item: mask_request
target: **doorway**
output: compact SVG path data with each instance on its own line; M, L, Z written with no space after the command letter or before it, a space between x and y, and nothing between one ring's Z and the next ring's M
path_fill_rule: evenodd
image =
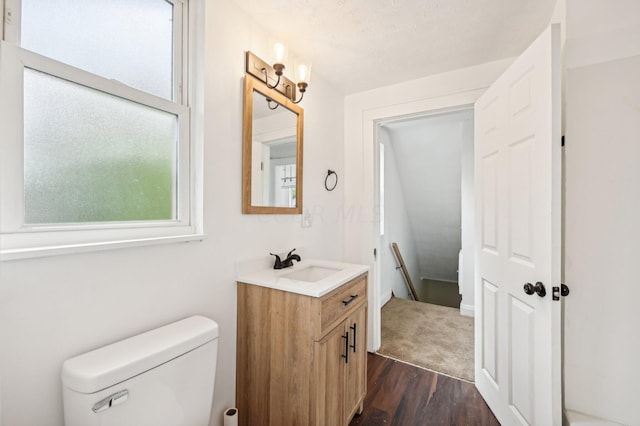
M350 226L344 228L345 237L343 250L345 260L370 265L368 292L369 301L367 335L367 351L376 352L380 346L381 335L379 309L382 305L382 297L380 289L380 263L375 255L379 252L380 226L378 213L380 204L378 183L379 177L376 165L379 155L375 133L379 122L396 118L408 118L433 113L439 113L472 107L491 81L505 68L509 61L492 64L486 73L478 74L475 68L464 72L457 78L444 84L437 78L427 78L421 83L419 93L415 90L410 91L412 101L404 100L406 92L399 92L395 101L389 97L382 98L366 94L346 100L346 119L345 137L362 142L348 145L345 154L345 160L352 166L346 170L345 189L345 198L352 201L348 211L357 213L357 220L350 221ZM455 88L450 87L455 83Z
M429 112L411 117L391 117L377 122L376 137L379 155L376 167L378 171L380 240L379 277L383 308L381 315L382 339L380 353L462 379L473 381L473 320L459 314L473 315L473 191L473 109L459 108L454 110ZM419 302L410 302L414 297L391 249L392 242L401 248L406 271L416 291Z
M375 352L380 346L380 267L375 255L379 250L379 225L375 213L379 204L376 163L378 154L375 135L376 123L389 118L415 115L420 111L434 111L474 104L476 127L476 151L479 167L476 181L479 207L476 246L477 259L476 342L476 382L481 394L504 423L516 423L514 406L522 406L523 411L549 424L561 422L561 305L541 296L530 297L529 285L523 292L522 282L560 283L560 174L561 168L560 121L560 28L554 23L518 59L476 67L348 97L345 101L345 139L353 142L345 145L345 160L353 164L346 175L354 181L345 185L345 196L361 214L353 226L345 227L344 258L370 265L368 351ZM540 265L540 269L506 281L499 275L510 270L503 264L498 265L491 276L481 270L481 266L493 266L477 258L485 255L505 258L520 266ZM524 261L522 254L535 247L534 262ZM518 246L511 244L508 237L498 241L497 236L509 236L510 230ZM492 142L485 147L477 143L484 137ZM522 125L540 125L535 130L522 129ZM509 203L509 192L518 197L516 203ZM508 399L515 394L523 396L517 401ZM504 122L510 120L517 124L507 127ZM509 211L508 206L518 206L516 211ZM529 186L528 193L520 189ZM508 151L516 145L519 150ZM530 244L533 239L541 243Z
M378 171L380 238L381 292L387 300L392 292L396 295L407 298L406 284L390 249L390 244L395 241L400 248L413 283L422 301L460 308L460 300L454 305L449 301L451 289L463 299L463 314L473 314L473 237L474 231L473 200L473 109L465 108L459 110L428 114L409 118L391 119L379 122L376 134L379 151ZM440 298L428 288L431 283L438 290L448 286L442 292L450 294Z

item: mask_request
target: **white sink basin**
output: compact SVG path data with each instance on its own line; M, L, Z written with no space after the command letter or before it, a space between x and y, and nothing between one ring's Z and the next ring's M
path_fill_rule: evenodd
M281 276L283 278L300 281L311 282L316 282L336 273L337 272L342 271L342 269L314 265L310 265L304 268L299 269Z
M368 266L348 263L314 259L306 259L296 263L290 268L277 270L273 269L273 259L265 258L254 264L259 268L238 274L237 281L242 283L255 285L315 297L321 297L358 276L368 271Z

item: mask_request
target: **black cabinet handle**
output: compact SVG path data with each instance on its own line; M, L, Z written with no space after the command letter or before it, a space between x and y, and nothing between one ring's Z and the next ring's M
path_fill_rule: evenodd
M345 358L345 363L348 364L349 358L349 332L345 332L345 333L342 337L344 340L345 338L345 353L340 357Z
M352 331L353 329L353 345L350 345L351 349L352 347L354 354L356 351L356 341L357 337L356 336L357 329L357 325L355 322L350 328Z
M350 299L344 300L341 302L346 306L348 305L355 300L358 296L357 294L355 295L351 295Z

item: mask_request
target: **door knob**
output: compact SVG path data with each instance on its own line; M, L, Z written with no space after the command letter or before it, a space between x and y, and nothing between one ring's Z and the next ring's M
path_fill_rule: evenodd
M530 283L526 283L524 286L524 291L527 295L531 295L535 293L537 293L539 297L544 297L546 294L546 290L542 282L536 282L536 284L534 285Z

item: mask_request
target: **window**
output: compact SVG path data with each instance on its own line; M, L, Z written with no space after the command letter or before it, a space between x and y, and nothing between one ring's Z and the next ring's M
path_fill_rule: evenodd
M194 166L195 141L190 104L195 93L196 79L189 65L195 49L188 50L190 36L187 3L182 0L98 0L82 2L71 0L4 0L6 11L0 57L0 125L3 137L0 146L0 223L2 259L62 253L87 248L91 249L199 238L201 229L195 189L201 174Z

